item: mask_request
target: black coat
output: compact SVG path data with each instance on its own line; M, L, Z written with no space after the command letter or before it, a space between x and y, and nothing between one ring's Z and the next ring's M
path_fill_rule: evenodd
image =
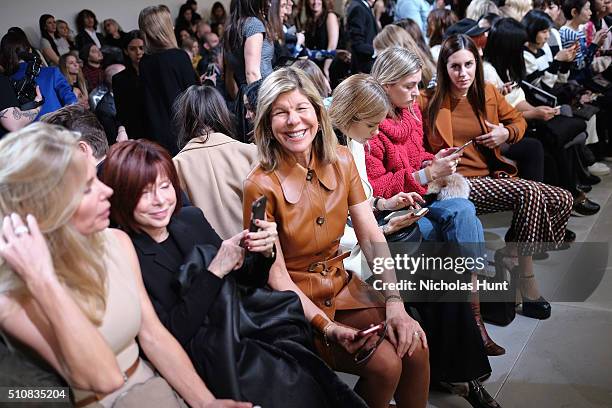
M145 138L155 141L167 149L174 157L178 152L177 133L172 123L172 106L177 97L190 86L196 84L196 75L187 53L179 49L169 49L158 53L145 55L139 63L140 76L143 92L142 99L144 103L145 121Z
M184 296L180 294L177 285L178 266L153 239L146 234L131 234L140 264L145 287L160 320L186 349L201 326L202 320L215 300L224 280L209 272L201 273ZM194 207L183 207L171 220L168 229L170 234L183 254L188 255L196 245L211 245L218 249L221 245L222 241L202 213L201 209ZM243 284L262 287L267 281L267 273L273 261L260 256L246 257L242 268L232 273Z
M121 125L125 126L128 135L130 139L134 139L145 138L144 122L144 102L143 95L144 93L140 79L134 68L128 62L126 69L116 74L112 78L112 85L117 115L117 119Z
M310 326L304 317L301 303L296 294L290 291L281 292L252 288L266 284L269 269L274 260L258 255L245 259L245 265L224 279L220 279L205 269L214 255L213 247L218 248L222 242L198 207L183 208L172 220L167 229L182 253L187 254L185 266L179 271L174 261L168 257L160 246L145 234L132 234L146 289L160 319L186 350L196 369L216 397L250 401L265 407L328 408L365 408L363 401L348 388L312 350Z
M76 35L75 40L76 50L80 51L85 45L91 44L95 44L94 40L90 36L87 32L81 31ZM105 39L100 33L96 32L96 36L102 47L106 44Z
M351 47L352 58L351 56L353 73L370 73L372 67L374 54L373 41L378 32L376 21L371 8L366 5L363 0L352 0L347 9L347 31Z

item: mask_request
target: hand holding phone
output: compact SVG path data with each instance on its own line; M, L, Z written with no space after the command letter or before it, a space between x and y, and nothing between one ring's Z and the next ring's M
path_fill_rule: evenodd
M368 335L373 333L377 333L385 329L385 322L378 323L380 324L370 326L370 327L361 330L356 333L356 338L362 338Z
M395 211L387 215L384 219L384 221L388 221L387 222L393 218L404 216L410 214L414 215L416 217L420 217L426 214L429 210L426 206L422 208L414 208L405 210Z
M473 139L470 140L461 146L456 149L454 153L459 153L461 152L467 147L473 143Z
M264 220L266 207L267 203L267 199L266 196L262 196L255 200L252 205L251 219L250 222L249 232L255 232L259 230L255 223L255 220Z

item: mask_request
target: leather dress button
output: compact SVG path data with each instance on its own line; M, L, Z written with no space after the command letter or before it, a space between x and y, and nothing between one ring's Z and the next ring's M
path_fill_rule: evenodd
M316 223L319 225L321 225L325 222L325 218L322 216L321 216L316 219Z
M332 300L330 299L328 299L324 301L325 306L330 307L332 306Z

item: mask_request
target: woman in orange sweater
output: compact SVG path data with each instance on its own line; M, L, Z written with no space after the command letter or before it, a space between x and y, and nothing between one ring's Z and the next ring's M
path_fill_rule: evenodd
M563 241L572 206L572 196L568 191L540 183L514 177L517 168L501 156L499 146L504 143L516 143L522 138L527 125L521 114L509 105L493 85L484 83L482 62L476 46L469 37L461 34L448 38L442 45L437 67L437 88L420 100L426 128L427 145L434 152L451 147L458 147L472 141L464 150L456 171L468 178L471 189L469 199L474 203L479 214L512 210L513 214L512 224L506 236L506 242L517 242L517 246L508 249L505 256L518 256L518 270L524 315L544 320L550 316L550 304L541 296L534 278L532 255L551 245L555 246Z

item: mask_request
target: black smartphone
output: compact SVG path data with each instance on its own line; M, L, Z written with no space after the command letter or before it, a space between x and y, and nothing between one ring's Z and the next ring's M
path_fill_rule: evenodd
M266 207L267 203L267 199L266 196L262 196L255 200L252 205L252 211L249 232L258 232L259 227L255 225L255 220L264 220Z
M209 63L207 66L206 72L205 75L206 77L210 77L214 75L215 71L215 64L213 63Z

